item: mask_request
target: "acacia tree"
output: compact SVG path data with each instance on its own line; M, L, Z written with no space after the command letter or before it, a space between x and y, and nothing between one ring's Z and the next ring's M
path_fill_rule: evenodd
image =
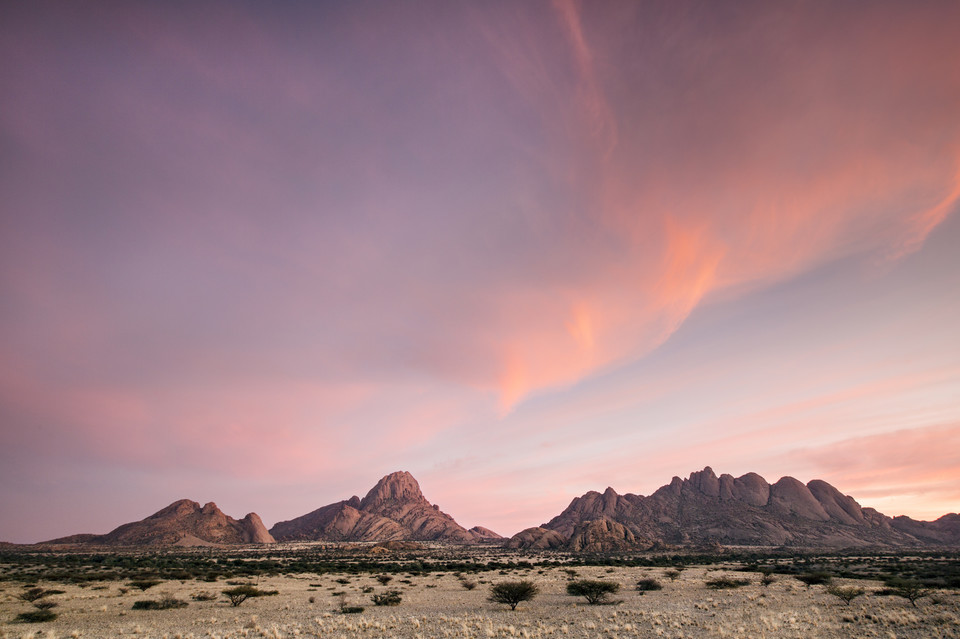
M229 589L223 590L222 593L230 599L231 605L235 607L239 605L248 598L261 596L263 593L257 588L251 585L242 585Z
M620 589L620 584L615 582L599 580L580 580L567 583L567 593L573 596L582 596L586 598L589 605L596 605L606 603L608 595L617 593Z
M828 593L839 598L848 606L856 598L863 595L866 592L862 588L851 586L830 586L826 589Z
M531 600L538 594L539 588L533 583L527 580L516 582L502 582L492 586L489 599L491 602L505 604L510 606L511 610L515 610L517 605L521 602Z
M896 578L889 581L887 585L893 594L908 599L913 607L918 607L916 602L920 599L934 593L933 589L926 587L919 581L908 579Z

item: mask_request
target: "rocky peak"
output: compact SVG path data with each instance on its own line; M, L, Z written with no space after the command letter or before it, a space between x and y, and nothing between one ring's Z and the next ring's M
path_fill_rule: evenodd
M256 513L250 512L240 522L244 542L251 543L275 543L275 541L266 528L261 519Z
M811 520L828 521L830 517L808 487L793 477L786 476L770 486L770 496L768 504L774 511L789 514L797 515Z
M408 471L398 471L383 477L367 494L360 503L360 510L375 511L381 504L400 502L422 502L426 501L415 478Z
M707 466L701 471L691 473L689 481L698 491L708 496L715 497L720 497L720 484L719 479L714 472L711 467Z
M149 519L162 519L186 517L201 511L201 507L199 503L188 499L181 499L173 503L150 516Z
M279 522L269 531L279 540L305 539L342 541L441 540L462 543L474 543L488 536L482 531L467 531L424 497L416 480L409 472L401 471L384 476L361 500L355 497L329 505L292 520Z

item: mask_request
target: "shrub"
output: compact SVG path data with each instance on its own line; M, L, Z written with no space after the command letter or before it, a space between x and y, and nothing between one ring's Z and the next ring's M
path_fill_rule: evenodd
M343 614L357 614L361 613L366 609L362 606L342 606L339 611Z
M852 586L830 586L826 589L828 593L842 600L848 607L854 599L864 594L864 589Z
M393 577L385 574L381 574L376 577L377 581L382 585L386 586L385 585L392 581Z
M202 591L191 596L194 601L211 601L216 599L217 595L213 593L206 591Z
M572 596L584 596L590 605L598 605L607 603L607 596L616 593L620 590L620 584L615 582L599 580L577 580L567 584L567 593Z
M55 620L58 616L57 614L48 609L40 609L32 611L17 614L17 620L26 623L37 623L51 621Z
M515 582L502 582L492 586L489 599L493 602L509 605L511 610L515 610L517 605L522 602L531 600L539 593L539 588L532 582L526 580Z
M638 581L636 585L636 590L641 593L641 595L648 591L654 591L661 590L663 587L661 583L655 579L649 578L645 578Z
M137 610L161 610L182 608L188 606L187 602L175 598L171 596L165 596L159 600L141 600L134 602L132 609Z
M749 585L750 581L747 579L736 579L724 576L707 581L705 585L709 588L714 589L731 589Z
M763 573L760 582L765 587L777 581L777 577L771 573Z
M832 576L826 572L819 571L817 572L810 572L796 575L796 579L806 584L808 588L813 585L828 585L832 580Z
M674 581L681 575L681 571L674 569L665 571L664 576L668 578L672 581Z
M163 582L159 580L134 580L136 581L131 581L129 585L133 587L138 588L142 591L144 591L159 584Z
M471 580L463 579L461 582L461 586L465 589L469 591L474 589L477 587L477 583Z
M372 602L377 606L398 606L401 602L401 592L396 590L391 590L383 593L374 594L371 598Z
M46 600L40 600L35 602L34 601L34 605L37 609L44 610L51 609L58 606L57 602Z

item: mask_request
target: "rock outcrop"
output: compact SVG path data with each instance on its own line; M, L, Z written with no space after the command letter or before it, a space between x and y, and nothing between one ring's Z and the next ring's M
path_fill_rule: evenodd
M475 543L484 538L482 534L465 529L422 495L419 485L410 473L403 471L384 476L362 499L356 496L321 508L295 519L277 523L269 532L278 540L361 541L392 541L399 540L444 541L460 543Z
M573 535L567 543L567 549L576 552L599 553L629 550L638 548L638 541L636 536L622 524L606 519L583 522L573 531Z
M948 515L933 522L918 522L905 517L890 518L870 508L865 508L824 481L814 480L805 485L792 477L784 477L772 485L754 472L736 478L727 474L718 476L708 467L684 480L677 477L647 497L631 494L619 495L610 487L602 493L592 491L574 499L564 511L540 527L525 530L513 537L507 545L520 548L561 548L586 552L608 552L627 549L645 549L657 545L707 546L714 544L735 545L844 547L873 546L912 546L960 543L960 515Z
M468 530L473 533L482 539L490 540L494 540L503 539L504 537L493 531L489 529L482 526L474 526Z
M513 536L506 542L505 546L512 549L521 548L527 549L550 550L565 548L569 539L557 531L547 529L543 527L533 527L521 531Z
M255 513L250 513L240 520L227 516L212 501L201 507L199 503L184 499L176 502L140 521L125 524L104 535L81 534L57 539L43 543L59 545L133 546L168 545L194 546L201 545L222 545L275 543L273 538Z

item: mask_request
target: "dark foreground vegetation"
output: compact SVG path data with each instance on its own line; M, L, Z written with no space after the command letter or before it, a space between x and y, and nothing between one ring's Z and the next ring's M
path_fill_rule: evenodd
M557 567L572 569L583 566L636 567L661 567L670 569L670 575L678 574L686 566L717 566L745 572L761 573L768 582L787 575L807 583L828 584L831 578L877 579L892 585L905 581L921 588L960 588L960 551L893 552L888 550L820 553L779 549L762 552L725 551L712 553L636 553L612 555L582 555L544 552L533 554L489 546L476 548L438 547L374 554L369 546L304 545L285 547L246 547L231 549L166 549L99 551L66 551L29 548L0 551L0 581L18 582L25 585L54 582L84 584L94 582L127 581L130 586L146 590L163 580L201 580L210 582L307 573L376 574L384 585L392 575L417 575L433 573L458 573L466 584L475 584L466 575L515 570L530 570Z

